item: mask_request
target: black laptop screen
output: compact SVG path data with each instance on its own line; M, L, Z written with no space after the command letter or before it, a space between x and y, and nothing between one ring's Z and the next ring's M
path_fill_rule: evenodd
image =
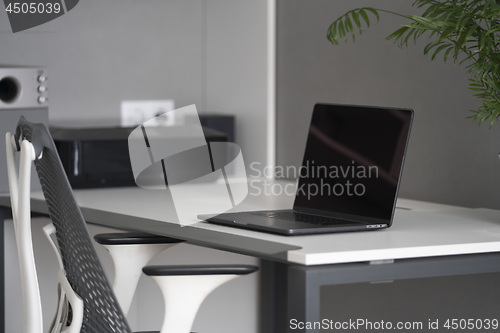
M299 171L299 180L294 209L300 209L328 211L335 215L352 215L387 220L391 219L398 188L413 112L405 109L316 104L310 127L302 166Z

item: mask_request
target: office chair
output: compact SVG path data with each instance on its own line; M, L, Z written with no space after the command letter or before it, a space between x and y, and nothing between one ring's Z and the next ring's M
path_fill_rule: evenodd
M51 136L44 125L31 123L21 117L14 135L6 133L7 160L13 216L21 270L26 333L41 333L43 328L41 302L31 239L30 198L30 186L31 162L34 162L52 222L44 229L51 241L54 235L56 240L51 242L56 251L60 266L58 289L60 293L60 300L55 318L50 332L94 332L98 333L117 332L131 333L129 325L105 274L96 252L84 219L74 197ZM257 270L256 266L240 265L191 265L189 266L150 266L143 269L144 273L152 277L160 287L165 299L165 316L160 333L189 333L199 306L210 292L222 284L240 275L248 274ZM14 155L16 151L20 151L19 175L17 175Z

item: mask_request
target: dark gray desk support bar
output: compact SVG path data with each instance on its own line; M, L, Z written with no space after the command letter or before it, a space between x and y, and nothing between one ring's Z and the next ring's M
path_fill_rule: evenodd
M285 327L287 321L287 310L288 276L288 265L284 263L269 261L265 260L261 260L260 265L260 295L259 312L261 315L259 319L260 323L260 333L275 333L286 332Z

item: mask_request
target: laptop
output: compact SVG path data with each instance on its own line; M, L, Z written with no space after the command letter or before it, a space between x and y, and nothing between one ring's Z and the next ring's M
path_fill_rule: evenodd
M293 208L288 210L240 212L220 214L212 217L198 216L211 223L284 235L302 235L341 232L377 230L390 227L392 223L413 115L413 111L409 109L363 106L324 104L316 104L313 111L302 166L297 170L298 181Z

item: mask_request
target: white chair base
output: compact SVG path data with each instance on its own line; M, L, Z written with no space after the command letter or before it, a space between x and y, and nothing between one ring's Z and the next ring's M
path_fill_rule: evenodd
M166 249L176 245L175 242L170 244L139 244L111 245L103 244L110 254L113 261L115 272L113 285L113 289L124 314L127 315L131 305L139 279L142 273L142 268L148 264L156 255Z
M190 333L195 318L199 308L206 297L215 289L226 282L238 277L238 275L209 275L179 276L150 276L157 283L161 290L165 301L165 309L164 320L160 333L167 333L171 332L182 333Z

